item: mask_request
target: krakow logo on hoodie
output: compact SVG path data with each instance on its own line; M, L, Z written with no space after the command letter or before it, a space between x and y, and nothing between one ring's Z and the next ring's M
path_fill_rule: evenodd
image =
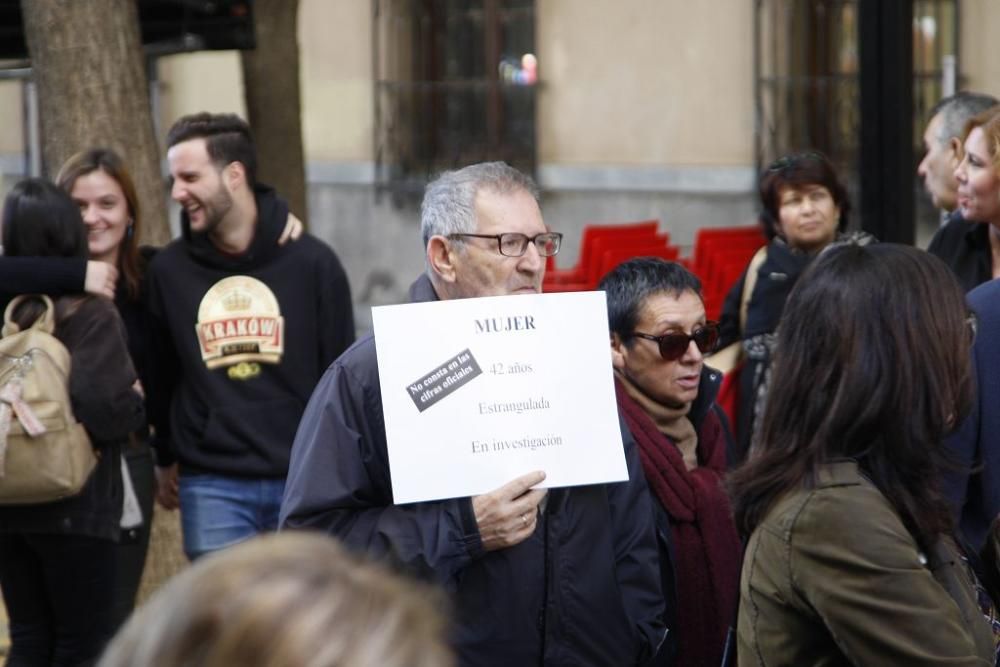
M203 361L209 369L236 366L246 368L258 363L280 364L284 346L284 323L277 300L273 293L263 282L248 276L229 276L219 281L208 290L200 303L196 328ZM232 379L248 379L243 376Z

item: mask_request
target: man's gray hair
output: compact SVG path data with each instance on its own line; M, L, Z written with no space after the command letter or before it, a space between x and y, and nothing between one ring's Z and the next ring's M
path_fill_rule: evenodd
M537 201L539 197L538 188L532 178L503 162L498 161L474 164L458 170L444 172L427 185L421 208L421 229L424 248L432 236L438 235L445 236L456 233L474 233L476 228L475 209L475 198L480 189L486 189L498 194L508 194L519 190L527 192Z
M962 138L967 121L974 116L1000 103L995 97L987 94L964 91L944 98L936 103L929 113L931 120L940 113L942 121L937 140L943 144L954 138Z

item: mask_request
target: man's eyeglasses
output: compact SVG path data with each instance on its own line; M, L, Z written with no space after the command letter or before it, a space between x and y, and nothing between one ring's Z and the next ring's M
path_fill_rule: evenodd
M824 156L817 152L811 151L787 155L779 158L772 162L767 168L767 172L781 172L788 168L797 166L804 162L820 162L825 160Z
M690 334L672 332L657 336L639 332L633 332L634 336L656 342L659 347L660 356L667 361L674 361L681 358L686 352L691 342L694 341L699 351L704 354L712 351L719 338L719 330L718 323L709 321Z
M464 237L496 239L500 254L509 257L522 257L526 251L529 243L533 243L540 256L545 257L553 256L558 253L563 235L559 233L548 232L529 237L522 233L505 233L494 235L489 235L466 233L457 233L449 234L447 238L451 239Z

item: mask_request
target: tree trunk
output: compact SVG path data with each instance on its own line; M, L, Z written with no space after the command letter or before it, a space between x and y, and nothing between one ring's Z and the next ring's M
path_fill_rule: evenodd
M164 184L161 174L159 151L154 132L135 0L21 0L24 29L39 98L44 172L53 178L66 159L75 153L95 146L110 147L122 156L135 182L142 208L141 242L160 245L170 240Z
M253 9L257 48L243 51L241 55L248 121L253 130L258 152L258 180L275 187L278 193L288 201L291 211L306 222L308 216L305 177L305 164L302 140L301 106L297 25L299 0L254 0Z

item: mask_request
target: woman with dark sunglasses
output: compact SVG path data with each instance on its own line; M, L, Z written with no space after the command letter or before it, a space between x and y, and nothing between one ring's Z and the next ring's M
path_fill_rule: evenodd
M711 352L718 338L717 324L707 321L698 278L678 264L654 258L637 258L623 263L604 277L599 286L607 295L613 364L619 411L639 447L641 461L654 501L661 576L669 632L652 665L690 666L720 664L728 629L734 620L737 601L741 548L722 481L733 444L726 417L715 401L722 375L704 365L704 354Z
M727 295L720 318L720 348L741 341L744 364L740 377L738 406L735 417L739 459L745 458L753 437L757 399L772 352L775 331L789 293L802 273L816 255L846 230L850 209L847 191L831 162L821 153L807 152L785 156L772 163L759 177L759 191L761 207L760 220L769 242L754 258Z

